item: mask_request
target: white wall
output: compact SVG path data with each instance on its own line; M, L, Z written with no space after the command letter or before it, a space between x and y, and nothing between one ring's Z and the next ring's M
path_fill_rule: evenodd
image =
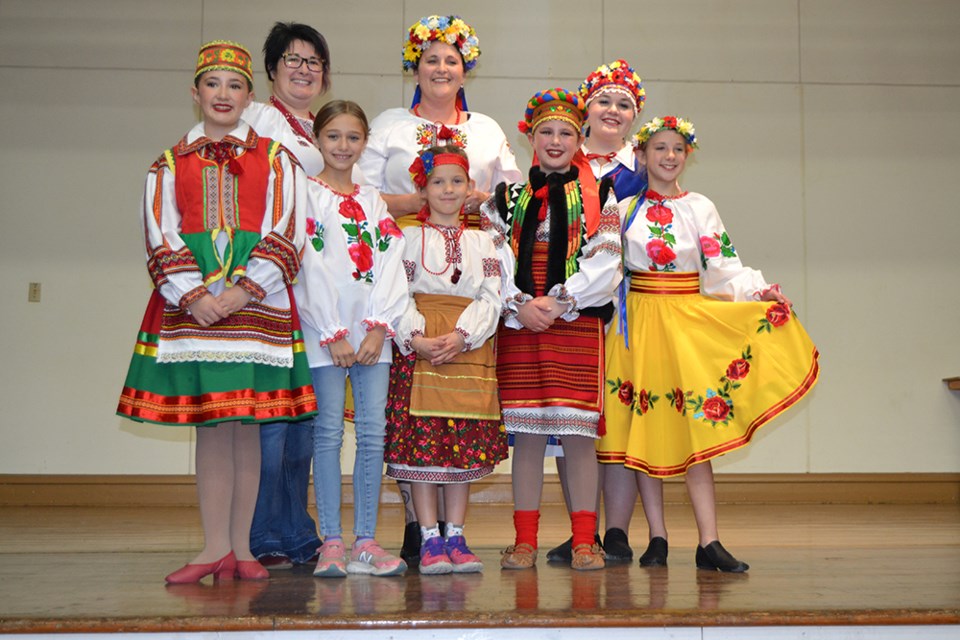
M357 99L371 117L385 108L409 104L414 83L400 74L400 49L407 26L429 12L460 13L477 29L483 54L467 85L470 108L498 119L526 167L530 152L515 126L532 91L557 85L572 88L598 64L623 56L637 68L648 90L646 116L677 112L695 121L702 146L683 183L714 198L745 262L783 285L822 353L822 382L797 411L760 433L757 444L718 461L720 472L960 472L960 394L948 391L940 378L960 374L960 217L957 205L960 133L960 4L952 0L751 0L650 2L643 0L330 1L146 0L0 0L0 229L0 473L186 473L192 471L192 430L133 424L113 415L149 289L136 220L145 171L161 150L173 144L195 121L189 95L196 52L203 40L234 38L257 52L273 20L297 20L314 25L326 35L332 48L333 89L325 98ZM27 303L28 282L42 282L42 302ZM270 91L258 64L257 91L264 100Z

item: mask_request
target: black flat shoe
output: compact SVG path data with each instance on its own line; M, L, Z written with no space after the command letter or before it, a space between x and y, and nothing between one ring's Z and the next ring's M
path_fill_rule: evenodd
M667 566L668 544L667 540L658 536L651 539L646 550L641 556L639 560L640 566L651 567Z
M571 563L573 558L572 545L572 537L564 542L548 551L546 556L548 562L556 562ZM595 544L603 548L599 534L595 534Z
M603 540L602 546L605 553L606 561L611 562L631 562L633 557L633 551L628 542L628 536L621 528L611 528L606 531Z
M724 572L739 573L745 572L749 569L749 565L736 559L719 542L715 540L704 547L698 546L696 553L696 565L698 569L717 570Z
M548 562L562 562L568 564L572 562L572 537L564 542L548 551L546 557Z
M418 567L420 561L421 533L419 522L414 521L406 525L400 554L401 558L405 561L408 567Z

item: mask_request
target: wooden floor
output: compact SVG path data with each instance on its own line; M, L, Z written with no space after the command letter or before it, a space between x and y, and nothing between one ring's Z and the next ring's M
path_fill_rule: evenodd
M699 571L694 566L695 530L688 506L670 505L667 514L672 529L669 568L649 570L635 564L613 565L599 572L578 572L540 560L532 571L501 571L498 550L512 541L511 510L506 506L475 505L469 515L467 537L486 565L483 574L386 578L314 579L309 566L274 573L270 581L165 586L162 577L188 560L201 542L196 509L0 507L0 633L243 631L248 630L355 630L450 629L622 627L751 627L771 625L960 625L960 508L956 505L720 506L724 544L752 566L749 574L731 575ZM569 526L561 506L548 506L542 517L541 544L545 549L566 537ZM399 548L403 516L397 506L383 507L378 536L385 548ZM644 539L639 511L630 537L636 550ZM352 512L345 510L345 522L352 522Z

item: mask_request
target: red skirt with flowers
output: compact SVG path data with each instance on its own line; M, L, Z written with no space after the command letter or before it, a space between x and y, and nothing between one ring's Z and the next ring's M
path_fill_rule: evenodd
M437 483L457 483L473 481L490 474L496 464L508 457L507 436L500 420L411 416L410 402L416 353L405 356L395 349L387 407L387 430L385 459L388 464L387 476L403 481ZM450 398L453 406L457 398Z
M634 273L626 302L629 350L617 331L617 319L606 335L606 378L604 411L606 432L597 445L599 462L619 464L655 477L683 475L690 466L747 445L759 428L800 400L815 384L819 376L818 351L797 318L785 305L771 302L725 302L700 295L697 273Z

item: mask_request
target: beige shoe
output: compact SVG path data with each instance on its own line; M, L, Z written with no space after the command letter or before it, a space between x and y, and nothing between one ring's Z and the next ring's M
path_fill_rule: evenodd
M605 566L605 558L603 550L596 544L591 545L583 543L573 547L573 555L571 563L571 568L575 570L585 571L603 569Z
M507 569L528 569L534 566L537 556L537 549L528 543L522 543L510 546L501 552L501 567Z

